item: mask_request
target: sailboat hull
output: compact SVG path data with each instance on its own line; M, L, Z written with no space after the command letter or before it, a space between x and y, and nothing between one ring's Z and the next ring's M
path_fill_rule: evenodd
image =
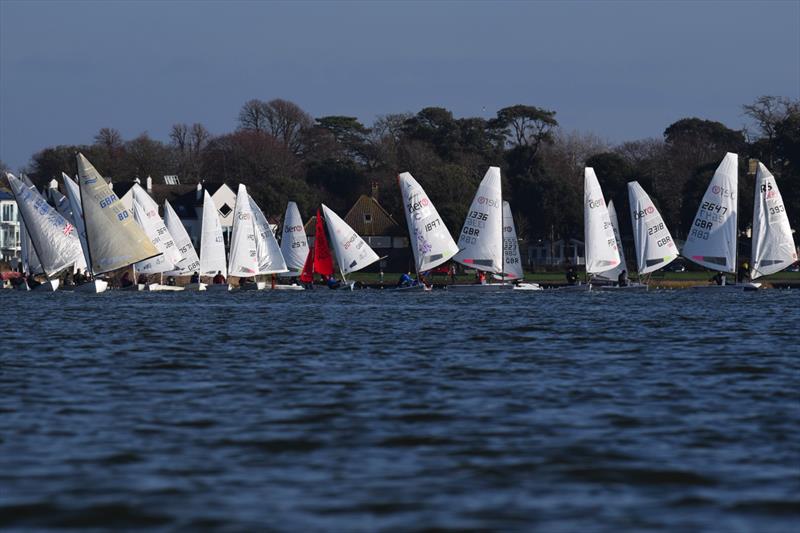
M277 284L271 289L278 290L284 290L301 291L306 289L303 286L299 285L293 285Z
M184 289L183 287L167 285L156 283L146 285L145 290L150 291L173 292L179 291L183 291Z
M102 293L106 291L108 287L108 282L101 280L93 280L86 283L79 285L75 287L75 292L92 293L97 294Z

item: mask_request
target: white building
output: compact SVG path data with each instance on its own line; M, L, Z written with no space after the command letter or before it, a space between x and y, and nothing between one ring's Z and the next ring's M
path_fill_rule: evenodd
M7 262L12 263L12 266L16 266L16 262L20 257L21 252L20 239L20 224L18 214L17 205L12 193L4 190L0 190L0 259Z

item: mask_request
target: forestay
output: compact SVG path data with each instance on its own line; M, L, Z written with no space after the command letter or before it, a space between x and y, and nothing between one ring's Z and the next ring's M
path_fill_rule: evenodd
M298 276L302 271L307 258L309 254L309 250L307 238L300 213L296 203L290 201L287 205L284 221L281 242L281 252L286 264L288 272L282 275L287 277Z
M340 269L343 275L360 270L379 260L379 257L363 239L342 219L322 203L322 208L325 221L329 229L333 247Z
M167 272L168 275L178 276L191 274L197 271L199 272L200 264L199 258L186 229L178 216L168 201L165 200L164 207L164 222L175 243L176 248L180 255L180 259L176 265L176 270Z
M609 270L599 273L596 277L603 279L617 281L621 273L627 269L626 261L622 244L618 219L613 200L610 200L607 205L610 220L620 260L619 264L615 267Z
M80 192L92 272L98 274L118 269L155 256L160 253L147 236L138 226L131 215L102 177L86 158L80 152L77 156Z
M503 217L504 237L503 241L504 249L503 253L505 265L504 272L505 277L512 280L522 279L524 277L518 241L510 205L507 201L503 201Z
M217 213L217 209L213 200L206 190L204 192L203 214L201 230L200 274L205 275L214 275L219 271L225 276L227 276L227 271L224 241L221 223Z
M161 273L174 270L182 257L176 245L173 237L166 226L158 211L158 206L142 187L135 183L132 189L134 204L138 203L141 209L137 215L137 221L148 235L153 243L163 255L135 264L137 271L149 273ZM143 216L147 221L141 220Z
M682 252L683 256L704 267L718 271L731 273L735 272L737 232L738 156L733 153L727 153L714 175L703 197Z
M434 206L423 189L410 173L406 172L397 176L404 204L406 219L417 272L424 272L436 267L452 258L458 251L458 246L454 241Z
M593 168L585 167L584 226L586 257L586 274L595 274L606 271L620 264L620 258L617 244L610 218L609 212L601 189Z
M17 203L19 212L24 222L43 271L49 277L57 273L61 270L82 260L82 255L79 239L73 225L52 207L47 202L44 197L33 188L28 187L10 173L6 175Z
M783 200L774 177L764 165L759 162L756 175L752 238L752 260L751 279L778 272L788 267L798 259L794 240Z
M248 195L251 210L254 216L254 220L256 243L256 249L258 261L258 274L266 274L285 273L288 271L279 245L271 228L267 219L252 197Z
M502 199L500 167L490 167L483 179L474 198L459 237L458 243L459 251L452 259L468 267L499 274L502 272L502 257L503 235L501 219Z
M678 254L677 248L672 237L661 216L648 195L637 181L628 182L629 202L630 206L638 273L642 275L661 269L677 258Z

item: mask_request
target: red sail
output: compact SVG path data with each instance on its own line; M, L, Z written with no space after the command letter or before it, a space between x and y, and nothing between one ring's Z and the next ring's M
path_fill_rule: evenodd
M314 247L310 247L309 251L300 276L300 281L304 283L313 283L313 273L314 251Z
M324 226L319 208L316 217L316 223L314 247L314 272L318 273L324 276L331 276L334 271L333 262L326 235Z

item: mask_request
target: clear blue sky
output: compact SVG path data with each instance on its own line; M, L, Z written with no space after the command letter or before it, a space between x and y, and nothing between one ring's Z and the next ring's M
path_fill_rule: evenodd
M50 145L89 143L101 127L117 127L128 140L144 131L165 141L172 123L201 122L214 134L234 130L239 107L249 98L293 100L314 117L337 114L355 115L368 124L379 114L420 110L427 106L444 106L459 116L491 116L501 107L521 103L553 109L564 129L590 131L614 142L661 135L666 125L690 115L717 120L737 129L745 123L740 106L766 94L800 98L800 2L511 2L507 3L261 2L25 2L0 0L0 158L15 170L27 163L34 152Z

